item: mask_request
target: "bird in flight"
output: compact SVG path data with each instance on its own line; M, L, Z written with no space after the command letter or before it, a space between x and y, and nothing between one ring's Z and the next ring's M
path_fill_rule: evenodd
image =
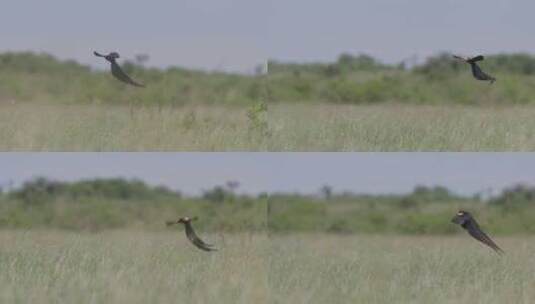
M471 57L465 58L460 56L454 55L453 57L457 59L459 59L469 64L470 64L473 76L478 80L485 81L490 81L490 84L493 84L496 80L497 79L489 75L482 71L480 67L477 64L478 61L482 61L484 60L484 56L480 55L470 58Z
M119 54L116 52L112 52L107 55L104 55L94 51L94 55L98 57L102 57L104 58L111 63L111 71L112 75L122 82L138 87L144 87L144 85L137 82L131 79L121 68L116 61L116 59L120 58Z
M185 228L185 232L188 239L198 248L205 251L217 251L217 249L213 247L215 245L208 244L201 240L194 231L191 222L196 220L199 218L195 217L191 218L187 217L183 217L179 219L174 221L167 221L165 225L170 226L176 224L184 224Z
M461 210L450 220L454 223L459 224L463 228L468 231L469 234L476 239L481 242L493 249L493 250L499 254L503 254L505 252L493 242L494 241L483 232L476 221L470 213L466 211Z

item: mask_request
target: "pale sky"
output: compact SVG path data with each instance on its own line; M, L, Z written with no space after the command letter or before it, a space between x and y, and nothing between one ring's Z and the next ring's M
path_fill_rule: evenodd
M264 53L267 21L265 12L268 1L256 0L161 0L153 1L131 0L93 0L89 1L55 0L51 1L29 0L3 0L0 12L0 51L12 51L27 50L50 53L62 59L74 59L82 63L97 66L103 62L91 54L94 49L102 52L117 51L126 59L133 59L136 54L144 53L150 55L149 65L163 67L176 65L209 70L252 72L255 66L265 63L266 54Z
M245 72L249 73L269 58L287 61L332 61L344 52L369 54L385 62L395 63L412 58L423 59L442 50L468 55L507 52L535 52L535 2L531 0L304 0L170 0L144 1L140 0L88 1L56 0L52 1L29 0L3 0L0 12L0 52L26 50L48 52L62 59L72 59L97 67L102 67L102 61L92 56L92 51L118 51L125 59L132 59L138 53L150 54L149 65L163 67L178 65L191 68Z
M471 195L491 188L495 194L504 188L519 183L535 185L535 154L524 153L0 153L0 185L7 186L11 180L16 185L35 176L43 176L59 180L70 181L87 178L108 177L138 178L154 185L164 185L193 196L216 185L221 185L230 180L239 181L241 185L238 191L254 194L262 192L295 192L315 194L323 184L329 184L338 192L347 190L352 192L373 194L406 193L412 191L416 185L442 185L459 194Z
M535 52L535 1L529 0L346 0L290 0L270 0L272 4L269 16L269 48L268 52L270 59L306 61L332 61L342 52L359 53L367 53L383 61L397 63L415 55L421 60L425 57L441 51L449 51L467 55L507 52Z

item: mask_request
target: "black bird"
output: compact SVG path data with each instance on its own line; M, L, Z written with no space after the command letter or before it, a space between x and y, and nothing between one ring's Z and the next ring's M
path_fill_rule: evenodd
M215 245L208 244L203 241L197 236L192 227L191 222L196 220L199 218L195 217L191 218L187 217L183 217L175 221L167 221L165 225L170 226L176 224L184 224L185 228L185 232L188 239L197 247L202 250L207 251L216 251L218 250L212 247Z
M454 55L453 57L457 59L459 59L469 64L470 64L473 76L478 80L485 81L490 81L490 84L493 84L496 80L497 79L483 72L476 62L484 60L484 56L480 55L470 58L462 58L464 57Z
M490 247L499 254L503 254L505 252L493 242L494 241L483 232L476 221L470 213L466 211L461 210L450 220L454 223L458 224L468 231L471 236Z
M95 56L104 58L111 63L111 71L112 75L121 81L128 84L138 87L144 87L144 85L134 81L124 72L118 64L117 65L116 59L120 58L119 54L116 52L111 52L110 54L106 55L101 54L95 51L94 54Z

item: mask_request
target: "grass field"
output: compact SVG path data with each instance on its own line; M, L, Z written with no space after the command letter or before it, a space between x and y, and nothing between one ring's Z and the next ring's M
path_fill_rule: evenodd
M465 236L451 237L342 236L320 235L273 237L269 264L269 274L270 294L274 303L459 303L532 303L535 296L535 246L534 239L529 237L496 238L497 243L508 253L502 258Z
M181 231L153 233L134 231L108 232L99 234L80 234L61 232L24 232L2 231L0 235L0 302L5 303L210 303L265 303L267 296L267 279L265 268L265 257L266 247L265 236L244 234L227 236L223 240L220 236L202 234L203 238L217 244L220 250L215 253L202 252L187 242Z
M368 236L341 236L321 234L299 234L267 237L261 234L210 235L201 232L204 238L217 244L220 250L214 253L206 253L198 250L188 243L180 232L145 232L130 230L94 234L51 231L0 231L0 302L6 303L345 303L531 303L535 295L535 243L532 237L497 237L496 241L508 252L501 258L464 235L452 237Z
M0 150L5 151L338 151L535 151L535 107L527 106L490 107L450 106L380 105L352 106L347 105L305 104L291 105L287 104L271 105L267 111L255 107L201 106L163 107L82 105L4 104L0 106Z
M88 105L49 105L36 103L20 104L0 103L0 151L7 151L214 151L267 150L267 141L258 125L262 123L264 114L257 114L254 119L249 118L247 107L187 106L173 108L165 107L161 109L157 107Z
M525 106L509 106L505 107L481 106L476 107L466 106L370 105L361 106L314 104L303 104L295 105L282 104L270 106L269 119L272 136L270 140L270 150L277 151L457 151L535 151L535 107Z

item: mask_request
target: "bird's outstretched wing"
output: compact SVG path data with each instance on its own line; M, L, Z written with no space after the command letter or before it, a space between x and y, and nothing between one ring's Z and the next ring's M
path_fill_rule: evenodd
M476 56L472 58L469 59L470 62L476 62L484 60L484 56L483 55L479 55L477 56Z
M468 227L467 226L468 233L473 237L491 248L496 252L499 254L504 254L505 252L487 235L476 225Z
M178 221L167 221L165 222L166 226L171 226L178 223L176 222Z
M471 58L469 57L464 57L457 55L453 55L454 58L459 59L468 63L473 63L484 60L484 56L483 55L479 55Z
M114 76L121 81L128 84L138 87L145 87L144 85L136 82L129 77L120 67L116 62L112 62L111 65L111 71L113 76Z
M202 250L207 251L216 251L218 250L212 247L215 245L208 244L203 241L197 236L192 227L189 223L187 226L186 224L186 235L191 242L197 247Z
M93 52L95 56L100 57L105 57L105 55L101 54L96 51Z
M468 60L468 59L461 56L455 55L453 55L454 58L467 62Z

